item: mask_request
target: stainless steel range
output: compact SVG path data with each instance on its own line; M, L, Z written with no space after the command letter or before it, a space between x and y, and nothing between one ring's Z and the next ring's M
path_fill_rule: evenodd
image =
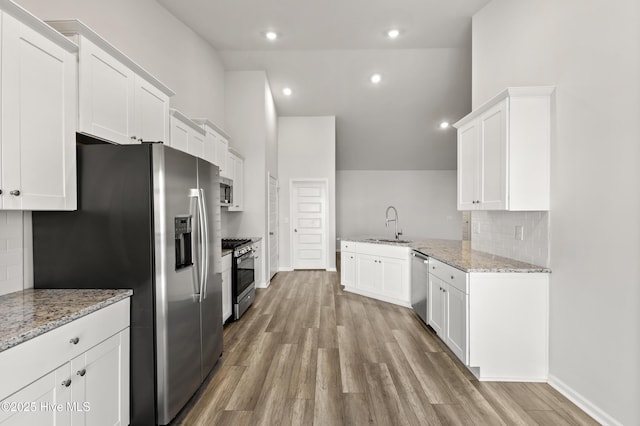
M236 320L240 318L253 302L255 295L255 271L254 252L251 239L222 239L222 249L232 249L232 291L233 319Z

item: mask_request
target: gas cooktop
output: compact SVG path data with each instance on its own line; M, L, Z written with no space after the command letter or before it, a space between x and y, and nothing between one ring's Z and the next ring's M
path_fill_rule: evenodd
M252 243L252 240L248 238L232 238L230 239L222 239L222 249L234 249L241 246Z

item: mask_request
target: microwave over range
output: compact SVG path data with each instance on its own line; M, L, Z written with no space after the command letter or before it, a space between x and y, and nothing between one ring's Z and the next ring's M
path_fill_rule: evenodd
M220 206L228 206L232 205L233 201L233 182L231 179L220 177Z

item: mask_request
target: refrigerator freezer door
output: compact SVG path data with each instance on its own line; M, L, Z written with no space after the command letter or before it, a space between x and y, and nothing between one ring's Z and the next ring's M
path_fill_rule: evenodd
M152 147L154 186L154 212L156 271L157 382L158 388L158 423L162 425L169 423L197 390L201 382L200 307L199 299L200 285L200 251L195 252L193 258L193 266L176 269L175 254L175 217L191 216L194 224L192 235L194 240L198 238L201 224L198 219L197 202L197 161L195 157L161 145L156 145Z
M200 188L207 219L207 234L208 248L205 252L207 256L205 292L200 308L201 312L202 368L202 379L206 378L219 358L222 352L222 290L221 267L221 229L219 197L220 191L218 167L200 159L198 159L198 184Z

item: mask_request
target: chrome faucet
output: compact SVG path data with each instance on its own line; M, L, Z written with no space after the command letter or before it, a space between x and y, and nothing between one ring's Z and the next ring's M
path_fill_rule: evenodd
M386 211L385 216L385 227L389 228L389 222L394 222L395 228L395 239L397 240L399 239L399 235L402 235L402 231L398 231L398 213L395 207L393 206L389 206ZM389 219L389 210L393 210L395 217L394 219Z

